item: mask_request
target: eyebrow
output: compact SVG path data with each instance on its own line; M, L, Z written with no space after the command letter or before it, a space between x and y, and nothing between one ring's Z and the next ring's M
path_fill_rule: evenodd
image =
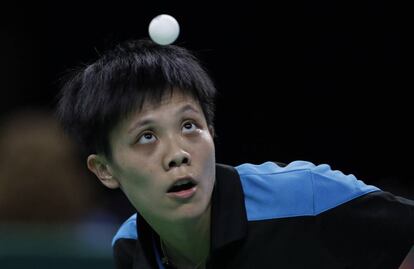
M128 133L130 133L134 131L134 130L143 126L150 125L154 123L156 121L149 116L150 117L139 120L135 123L133 125L128 131ZM199 110L198 110L191 105L190 104L186 104L188 105L185 105L175 112L175 115L182 114L188 111L191 112L200 113Z
M201 113L198 110L191 105L189 104L188 104L184 106L176 112L176 116L177 114L181 114L188 111L197 113Z

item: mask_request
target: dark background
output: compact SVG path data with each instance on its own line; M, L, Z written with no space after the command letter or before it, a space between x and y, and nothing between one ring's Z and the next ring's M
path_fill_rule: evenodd
M20 108L32 107L53 110L60 77L70 68L95 59L99 53L115 43L126 39L148 37L147 29L151 18L163 13L173 15L180 23L181 34L175 43L195 51L210 72L219 91L216 126L217 161L234 165L244 162L258 163L269 160L288 162L298 159L330 164L332 168L352 173L366 182L408 197L414 198L414 181L411 174L413 142L412 120L413 110L411 98L412 84L411 50L413 44L408 42L413 32L408 22L407 8L393 0L349 1L321 1L282 1L264 4L257 2L236 3L208 1L114 1L110 2L86 1L82 2L66 1L2 4L0 20L1 85L0 116L4 116Z

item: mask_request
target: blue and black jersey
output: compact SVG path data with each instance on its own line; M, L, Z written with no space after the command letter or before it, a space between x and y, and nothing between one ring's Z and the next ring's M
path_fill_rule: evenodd
M260 165L244 164L236 167L217 165L216 172L216 180L212 197L211 222L211 245L207 268L221 269L272 268L398 268L414 243L414 202L383 191L374 186L367 185L353 176L332 170L328 165L317 165L302 161L297 161L284 166L271 162L267 162ZM162 263L163 259L160 249L158 236L138 212L126 221L113 239L113 247L117 268L166 268L170 268Z

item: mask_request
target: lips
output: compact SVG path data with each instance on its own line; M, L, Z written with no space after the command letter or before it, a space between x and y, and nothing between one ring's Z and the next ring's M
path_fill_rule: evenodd
M173 184L168 188L167 193L178 193L187 191L193 189L196 185L197 187L197 183L193 178L189 177L181 177L183 178L179 178L173 182Z

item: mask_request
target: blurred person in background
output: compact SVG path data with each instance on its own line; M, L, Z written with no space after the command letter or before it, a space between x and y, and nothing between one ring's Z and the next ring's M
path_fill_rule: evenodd
M96 191L92 191L91 187L76 158L76 151L70 140L64 135L56 121L52 116L45 112L33 110L16 112L3 120L0 126L0 222L20 222L24 223L37 222L47 223L80 221L85 214L90 211L96 198Z
M36 264L40 268L65 268L60 260L64 259L72 268L82 268L82 263L74 261L89 254L92 260L106 259L107 269L111 264L106 258L111 255L108 245L111 239L110 234L118 220L105 207L100 204L102 194L82 167L79 158L77 149L63 132L55 117L48 112L36 109L22 109L3 117L0 122L0 256L1 268L27 268ZM84 261L85 268L93 268L93 263ZM54 265L53 261L60 265Z

